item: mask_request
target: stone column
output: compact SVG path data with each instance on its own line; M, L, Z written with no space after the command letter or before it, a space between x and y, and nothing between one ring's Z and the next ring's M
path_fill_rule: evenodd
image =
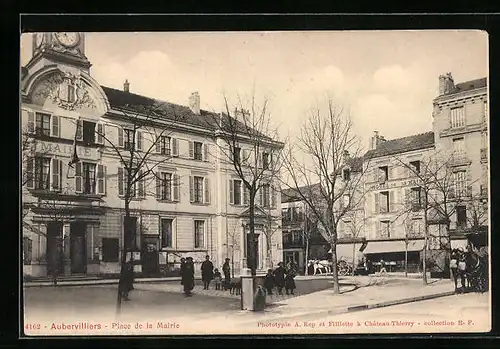
M70 247L71 242L70 237L71 232L70 225L69 223L65 223L63 226L63 259L64 271L64 275L70 275L71 273L71 257L70 253L71 245Z

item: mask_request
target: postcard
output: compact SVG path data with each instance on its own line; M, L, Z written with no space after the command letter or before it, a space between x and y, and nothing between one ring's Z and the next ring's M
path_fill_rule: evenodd
M490 245L488 36L486 32L466 30L420 31L128 32L38 32L21 34L20 89L22 174L23 327L25 336L276 334L475 333L491 331Z

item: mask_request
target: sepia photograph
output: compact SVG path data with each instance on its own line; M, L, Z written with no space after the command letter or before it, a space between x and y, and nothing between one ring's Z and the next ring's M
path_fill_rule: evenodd
M461 333L482 333L491 331L488 33L476 30L365 31L75 32L22 32L20 43L19 137L22 253L22 329L25 336L235 335Z

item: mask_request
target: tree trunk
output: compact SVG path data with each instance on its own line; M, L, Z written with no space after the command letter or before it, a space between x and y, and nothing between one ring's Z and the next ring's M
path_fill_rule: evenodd
M123 249L121 257L121 267L118 286L117 299L116 312L118 316L121 310L122 296L120 287L121 281L124 276L124 274L126 263L126 258L128 251L129 247L130 233L130 221L129 223L130 213L129 201L126 197L125 202L125 207L124 228L123 245Z
M256 263L255 238L255 194L256 194L253 189L250 195L249 220L249 234L250 246L248 246L248 250L247 263L251 270L251 275L254 276L256 275L256 269L257 267Z
M428 207L427 209L428 198L428 194L426 190L424 194L425 196L425 201L426 205L424 209L424 238L423 259L422 267L423 277L423 284L427 286L427 270L426 265L428 242L428 238L429 228L427 219L427 215Z
M356 244L357 243L353 242L353 251L352 258L353 256L352 261L352 271L351 273L353 277L355 272L356 266L355 258L356 252Z
M332 256L332 266L333 286L333 290L334 294L340 294L340 289L338 275L337 260L336 245L336 241L332 241L334 242L331 242Z
M305 256L305 264L304 262L305 268L305 275L309 275L308 272L308 267L309 249L309 238L306 238Z
M405 243L405 277L409 276L408 275L408 241L406 238Z

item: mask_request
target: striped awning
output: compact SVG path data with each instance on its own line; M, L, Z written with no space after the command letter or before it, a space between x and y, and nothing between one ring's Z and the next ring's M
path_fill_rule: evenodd
M451 248L454 249L462 248L465 251L467 247L468 243L468 240L466 239L462 239L458 240L451 240Z

